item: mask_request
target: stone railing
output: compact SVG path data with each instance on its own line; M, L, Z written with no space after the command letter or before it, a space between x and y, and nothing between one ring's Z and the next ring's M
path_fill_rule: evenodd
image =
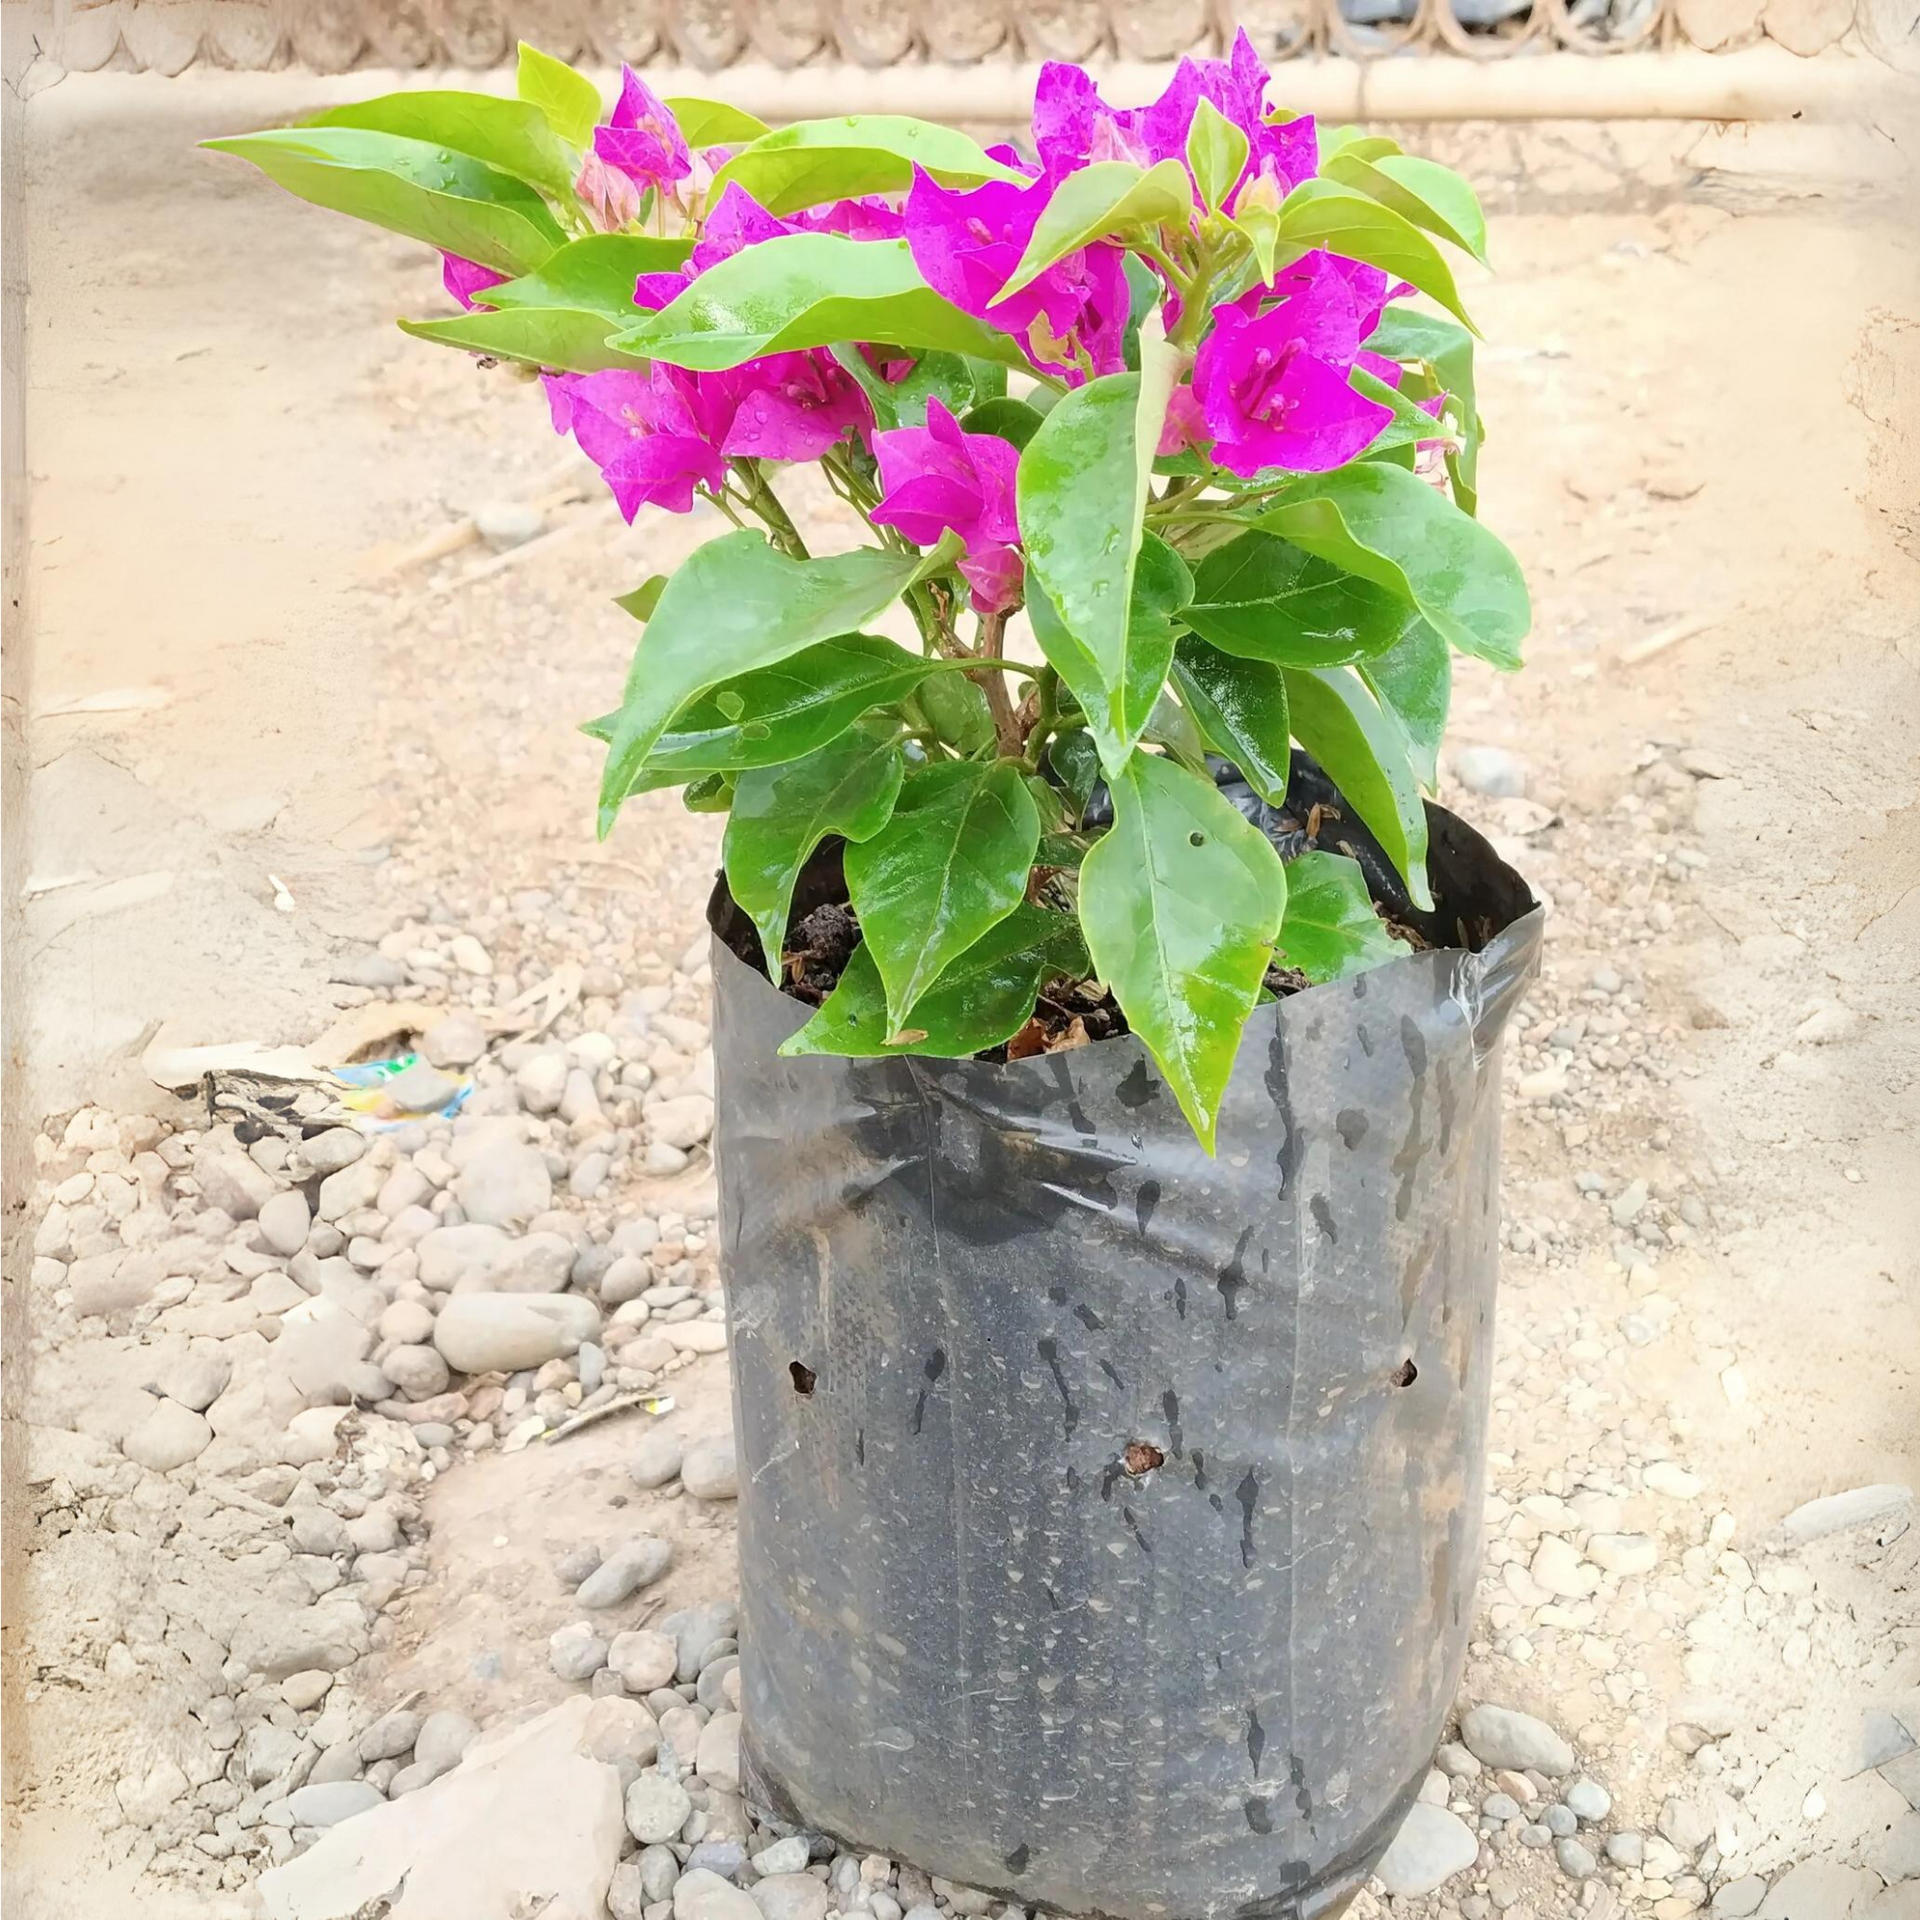
M1218 53L1236 24L1245 24L1270 61L1324 56L1361 62L1411 50L1489 62L1549 50L1605 55L1686 49L1720 53L1770 41L1796 55L1812 56L1847 39L1887 58L1899 58L1912 28L1904 0L1244 0L758 0L21 0L43 54L66 69L133 68L172 74L196 63L248 70L294 65L316 70L495 66L523 36L571 59L711 70L744 64L783 69L840 64L863 68L1020 63L1052 58L1165 64L1184 53Z

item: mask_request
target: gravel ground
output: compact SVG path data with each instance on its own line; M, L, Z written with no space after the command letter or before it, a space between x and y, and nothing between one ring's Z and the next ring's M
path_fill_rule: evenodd
M373 659L350 757L391 823L363 852L353 930L319 929L305 1032L398 1003L421 1028L424 1065L395 1094L427 1114L466 1088L457 1116L285 1136L164 1100L62 1111L35 1138L26 1493L32 1556L19 1576L9 1682L32 1727L9 1802L16 1883L40 1914L146 1913L800 1920L1022 1914L901 1864L754 1827L740 1802L724 1316L714 1266L704 901L719 829L661 794L635 802L606 846L590 837L595 748L570 726L611 703L632 633L609 599L711 531L696 521L625 531L594 494L564 502L538 393L393 338L372 354L337 436L317 449L389 554L476 512L489 538L341 593L335 613ZM1858 317L1913 283L1910 233L1868 257L1869 212L1845 225L1747 160L1644 204L1605 181L1606 152L1541 143L1537 171L1584 184L1500 227L1505 273L1486 293L1489 519L1511 532L1536 581L1541 630L1527 677L1464 672L1444 798L1495 835L1553 905L1548 957L1507 1048L1506 1252L1479 1620L1457 1713L1419 1806L1354 1912L1370 1918L1894 1920L1920 1913L1920 1529L1914 1528L1913 1201L1890 1137L1916 1098L1912 897L1892 897L1869 850L1915 816L1911 538L1872 418L1836 396L1912 363L1913 328ZM1765 398L1806 491L1780 551L1755 551L1751 525L1772 500L1731 426L1783 349L1811 372ZM371 240L344 318L429 297L419 261ZM89 723L103 757L138 760L139 715ZM237 233L291 217L264 199L228 205ZM1712 623L1636 665L1622 654L1693 619ZM300 391L295 362L251 374L261 396ZM1770 299L1767 342L1736 317Z

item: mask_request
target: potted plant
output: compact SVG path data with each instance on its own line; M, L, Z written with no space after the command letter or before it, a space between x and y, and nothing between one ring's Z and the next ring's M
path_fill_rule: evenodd
M750 1795L760 1810L1029 1904L1134 1916L1336 1912L1411 1805L1458 1680L1475 1580L1497 1223L1498 1037L1538 952L1539 910L1482 839L1430 801L1455 651L1516 668L1529 602L1512 556L1477 520L1473 336L1441 242L1484 259L1484 220L1464 182L1386 139L1269 110L1266 73L1243 32L1226 62L1186 60L1152 105L1115 110L1078 67L1043 69L1028 152L893 115L767 126L715 101L658 98L630 71L611 114L581 74L523 46L516 95L392 94L285 129L215 141L298 194L437 246L457 314L401 324L418 336L540 372L555 420L601 469L624 513L707 502L734 526L620 601L644 627L620 705L588 728L606 743L600 831L631 795L666 786L727 819L714 904L718 1152L742 1472L744 1703ZM817 463L849 512L836 552L814 552L778 493L792 463ZM872 630L900 606L917 645Z

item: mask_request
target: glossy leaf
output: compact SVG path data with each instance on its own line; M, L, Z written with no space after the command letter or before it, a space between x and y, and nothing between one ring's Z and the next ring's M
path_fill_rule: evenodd
M984 691L964 674L943 672L928 676L916 692L915 703L941 743L964 755L974 755L994 743L995 727Z
M689 148L698 151L717 145L735 146L753 142L765 136L770 130L763 120L729 104L695 96L665 96L663 103L674 117Z
M632 326L641 313L634 303L635 282L640 274L674 270L683 266L691 250L689 241L605 233L574 240L557 249L533 272L486 289L480 297L484 304L498 309L556 307L605 315L612 323L605 331L610 335L619 325Z
M1006 367L955 353L932 351L921 354L903 379L888 381L868 360L858 344L836 343L831 349L834 359L865 389L879 428L924 427L930 398L939 398L955 416L964 415L980 401L1004 396Z
M1461 449L1449 461L1463 510L1473 513L1477 503L1477 457L1485 434L1477 406L1473 335L1442 316L1424 314L1398 304L1388 307L1366 346L1371 350L1398 361L1423 361L1442 390L1454 398L1461 418Z
M537 307L495 312L475 311L440 319L398 322L402 330L414 337L493 357L557 371L584 373L618 369L641 370L648 363L641 357L625 353L607 342L616 324L602 314L555 307Z
M907 1026L906 1015L956 958L1021 903L1038 839L1038 816L1014 762L947 761L919 768L908 774L886 827L847 851L845 870L851 902L886 990L886 1007L895 1032Z
M1358 670L1380 705L1398 720L1408 741L1410 763L1420 784L1431 792L1437 785L1438 752L1448 716L1451 688L1451 650L1442 636L1426 621L1416 616L1393 647L1358 663Z
M1256 999L1286 907L1286 873L1272 845L1207 780L1156 756L1135 752L1112 783L1115 823L1090 850L1081 869L1080 917L1093 965L1154 1057L1202 1144L1213 1153L1219 1103L1230 1076L1242 1029Z
M794 884L820 841L832 833L854 843L870 838L885 826L901 789L905 763L887 728L854 730L798 760L739 773L723 843L723 859L730 893L758 930L770 977L777 980Z
M1101 776L1098 751L1084 727L1075 727L1054 736L1047 748L1048 764L1073 802L1076 815L1084 814L1093 791Z
M1057 187L1038 218L1020 262L995 299L996 305L1023 289L1049 267L1095 240L1143 227L1172 223L1184 228L1193 216L1192 189L1184 166L1169 158L1146 170L1126 161L1097 161L1067 175Z
M1182 617L1210 644L1237 657L1280 665L1327 666L1343 664L1389 648L1405 627L1409 608L1403 596L1261 530L1250 530L1207 555L1196 568L1193 600Z
M1219 210L1239 180L1249 154L1249 139L1244 131L1218 111L1211 101L1202 97L1195 109L1187 140L1187 164L1207 209Z
M1018 398L1000 397L984 401L965 416L961 423L966 432L991 434L1006 440L1023 451L1041 426L1044 416L1026 401Z
M1283 245L1308 249L1320 248L1379 267L1440 302L1468 326L1472 324L1461 303L1451 269L1430 238L1404 216L1354 188L1329 179L1310 179L1291 189L1278 215L1278 238Z
M726 680L686 704L675 715L647 758L644 772L688 778L701 771L766 766L801 757L842 734L872 708L897 701L937 670L934 664L881 637L852 633L822 642L777 664ZM612 716L592 728L603 739Z
M519 99L538 108L556 135L575 149L586 150L603 107L597 86L570 65L521 41L518 46L516 89Z
M1377 840L1405 881L1413 903L1424 911L1432 906L1425 866L1428 844L1427 814L1409 758L1408 741L1397 720L1383 709L1352 669L1285 669L1292 734L1323 769Z
M1110 773L1124 764L1150 713L1171 653L1170 620L1192 587L1183 561L1156 539L1137 595L1148 487L1172 378L1174 357L1155 328L1142 332L1143 372L1099 377L1061 399L1022 452L1016 480L1017 509L1028 571L1028 600L1038 642L1082 706Z
M1182 638L1172 673L1183 702L1212 750L1235 763L1259 797L1278 806L1285 798L1290 772L1291 744L1285 680L1279 668L1265 662L1235 657L1215 649L1193 634Z
M1520 645L1532 624L1528 591L1512 554L1493 534L1411 473L1389 465L1361 462L1323 474L1307 476L1259 517L1257 524L1315 555L1391 590L1415 606L1454 647L1509 671L1521 665Z
M663 574L654 574L646 579L641 586L624 595L615 597L614 603L642 623L651 617L658 604L669 577Z
M1315 985L1328 982L1407 954L1408 948L1395 940L1375 911L1361 867L1352 859L1316 849L1301 855L1287 864L1288 896L1276 954L1277 963L1304 972Z
M681 799L687 811L694 813L724 813L730 810L734 793L735 775L728 772L714 772L701 775L684 786Z
M905 1053L960 1060L1008 1040L1032 1018L1040 988L1051 974L1079 974L1086 966L1084 943L1071 916L1022 903L951 963L935 986L912 1005L901 1028L890 1021L878 968L864 943L851 957L841 979L806 1026L779 1049L784 1057L824 1054L846 1057L875 1057Z
M1349 384L1364 397L1389 409L1391 418L1369 445L1363 457L1376 458L1385 451L1417 447L1424 442L1447 440L1452 431L1445 422L1424 410L1414 400L1367 369L1357 366L1350 370Z
M356 127L303 127L205 141L207 147L248 160L285 189L314 204L357 217L510 275L523 274L537 267L565 237L540 194L520 179L445 147Z
M806 233L768 239L708 269L667 307L616 339L623 348L674 364L702 370L723 370L767 354L857 340L880 340L914 350L942 349L1017 366L1026 364L1012 339L965 314L925 284L904 241L858 241L834 234Z
M945 186L971 185L990 180L1024 181L1024 175L989 158L977 142L952 129L901 115L849 115L797 122L760 136L733 156L715 177L708 203L716 205L728 184L737 183L770 212L781 215L844 198L906 191L917 164Z
M1362 154L1350 147L1322 161L1319 175L1363 192L1421 228L1455 244L1486 265L1486 220L1472 189L1458 173L1438 163L1396 152L1374 156Z
M555 132L545 112L535 103L455 90L397 92L326 110L307 121L309 127L359 128L394 135L467 155L557 196L569 197L577 160Z
M872 549L802 561L789 559L752 531L724 535L695 550L667 583L634 656L621 706L613 720L600 797L600 830L603 837L659 737L686 701L733 676L774 664L824 640L856 631L894 599L919 573L919 557Z

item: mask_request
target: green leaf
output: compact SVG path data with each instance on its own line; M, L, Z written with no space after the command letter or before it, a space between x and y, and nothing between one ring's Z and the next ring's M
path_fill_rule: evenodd
M737 145L758 140L769 132L767 124L749 113L725 103L694 96L666 96L663 102L675 119L689 147L697 151L716 145ZM710 196L709 206L717 196Z
M616 597L614 603L642 623L652 617L666 584L668 576L656 573L643 582L641 586L624 595Z
M1026 287L1047 268L1099 238L1134 228L1170 223L1185 227L1193 213L1192 191L1185 168L1177 160L1167 159L1146 170L1126 161L1097 161L1066 176L1043 208L1019 264L990 305L1000 303Z
M1320 175L1368 195L1415 225L1457 245L1485 266L1487 237L1484 216L1470 185L1450 168L1428 160L1395 152L1375 156L1361 154L1351 146L1321 162Z
M772 214L784 215L826 202L870 194L903 192L911 186L916 164L946 186L968 186L995 179L1025 184L1025 176L989 158L978 143L952 129L900 115L850 115L794 123L759 137L735 155L715 176L708 204L717 204L727 185L736 182Z
M616 339L619 346L673 364L701 370L725 370L766 354L860 340L880 340L914 350L943 349L1015 365L1025 365L1016 342L962 312L925 284L905 241L858 241L834 234L803 233L767 240L709 268L667 307Z
M1249 155L1249 141L1245 132L1219 112L1210 100L1202 98L1196 107L1190 127L1187 144L1187 164L1208 210L1219 210L1239 180Z
M1017 398L1000 397L984 401L964 417L961 423L966 432L990 434L1006 440L1023 451L1041 426L1044 416L1025 401Z
M865 390L880 428L924 427L930 398L939 398L956 417L965 414L977 401L1004 396L1006 367L955 353L936 351L922 353L904 378L889 382L867 359L859 345L842 342L830 347L833 357Z
M1171 621L1192 589L1184 562L1160 541L1143 539L1144 513L1156 446L1162 429L1175 359L1156 325L1142 328L1142 373L1104 376L1061 398L1021 454L1016 481L1017 509L1028 568L1028 603L1037 641L1084 709L1109 772L1122 766L1146 723L1171 657Z
M1389 409L1392 417L1360 457L1373 458L1386 451L1417 447L1420 442L1447 438L1451 430L1444 422L1415 404L1414 400L1366 369L1356 365L1349 370L1349 384L1364 397Z
M1216 752L1235 763L1259 797L1277 806L1285 799L1290 774L1291 746L1286 686L1281 669L1265 662L1240 658L1218 651L1195 635L1182 638L1173 669L1174 682L1207 743Z
M1076 816L1084 814L1094 788L1101 776L1098 751L1085 728L1076 727L1054 736L1047 748L1047 762L1074 803Z
M870 949L864 944L853 953L839 982L809 1022L779 1049L783 1056L877 1057L905 1053L960 1060L1008 1040L1032 1018L1040 988L1051 975L1081 973L1086 964L1084 945L1072 917L1022 903L952 962L934 987L913 1004L901 1029L889 1020L883 987Z
M1319 131L1319 146L1322 168L1334 154L1352 154L1364 160L1400 152L1399 144L1388 136L1364 134L1359 127L1348 125Z
M558 371L585 373L616 369L645 370L646 359L625 353L607 342L614 325L605 315L556 307L534 307L496 312L476 311L441 319L398 322L403 331L415 337L468 351Z
M1426 234L1399 213L1355 189L1332 180L1315 178L1293 187L1282 204L1277 221L1280 243L1304 249L1320 248L1382 268L1431 296L1471 328L1447 262Z
M1343 664L1387 649L1404 629L1408 608L1404 597L1258 529L1237 536L1202 559L1196 571L1193 599L1182 618L1215 648L1242 658L1281 665L1326 666Z
M248 160L285 189L314 204L343 212L510 275L531 272L565 237L540 194L518 178L445 147L356 127L306 127L274 130L205 142L206 147Z
M1366 347L1400 362L1419 361L1427 365L1440 388L1457 401L1462 420L1460 453L1450 459L1457 491L1464 489L1461 507L1472 514L1477 498L1477 456L1485 434L1477 407L1473 336L1451 320L1395 305L1386 308Z
M1112 782L1115 823L1088 853L1081 872L1080 917L1093 965L1156 1060L1205 1150L1213 1153L1219 1103L1231 1073L1243 1025L1256 1000L1288 897L1285 871L1273 847L1207 780L1152 755L1136 752Z
M454 90L396 92L320 112L304 123L308 126L364 129L401 137L467 155L564 199L570 199L577 160L558 137L541 107L525 101Z
M486 305L499 309L556 307L598 314L619 325L633 325L640 311L633 302L637 276L682 267L692 248L684 238L663 239L617 234L597 234L569 242L552 253L535 271L487 289L481 297Z
M727 772L712 772L701 776L684 787L681 797L686 810L693 813L724 813L730 810L734 792L735 776Z
M738 776L722 849L729 892L758 929L770 979L778 980L793 886L820 841L832 833L852 842L863 841L884 828L901 790L905 762L886 730L856 729L801 759L776 766L745 771Z
M943 744L968 757L983 750L995 740L994 721L983 689L963 674L943 671L929 676L917 690L915 702L937 738Z
M698 771L766 766L801 757L842 734L872 708L896 701L938 670L935 664L880 637L854 632L821 642L778 664L724 681L680 708L644 764L648 775L670 771L684 778Z
M515 88L520 100L539 108L556 135L576 149L587 149L603 105L596 85L566 63L523 42L519 42Z
M1405 881L1413 904L1425 911L1432 907L1425 866L1428 843L1426 811L1409 759L1409 742L1398 721L1383 709L1352 670L1285 669L1292 734L1323 769L1375 837Z
M845 866L850 899L885 987L887 1011L895 1032L907 1026L906 1015L956 958L1021 903L1038 839L1038 814L1013 762L1002 760L989 763L949 761L918 768L907 776L891 818L882 831L848 850Z
M1414 605L1455 647L1509 671L1521 665L1520 644L1532 624L1528 591L1512 554L1493 534L1411 473L1389 465L1361 462L1301 480L1255 522L1317 556L1388 589Z
M621 707L614 718L600 795L600 831L603 838L660 735L684 703L726 679L788 658L821 641L856 631L901 593L919 572L920 557L871 549L799 562L776 551L757 533L743 531L720 537L695 550L666 584L633 659Z
M1350 858L1323 851L1309 851L1287 864L1288 898L1275 959L1281 964L1304 972L1314 984L1325 983L1405 955L1409 949L1395 940L1376 913L1360 866Z
M1397 719L1407 737L1411 764L1421 785L1430 791L1437 787L1438 753L1448 716L1451 688L1451 651L1443 637L1426 621L1416 615L1394 646L1357 664L1359 672L1382 707Z
M1271 284L1277 270L1280 245L1279 210L1270 206L1242 204L1230 224L1245 237L1252 248L1259 279Z

